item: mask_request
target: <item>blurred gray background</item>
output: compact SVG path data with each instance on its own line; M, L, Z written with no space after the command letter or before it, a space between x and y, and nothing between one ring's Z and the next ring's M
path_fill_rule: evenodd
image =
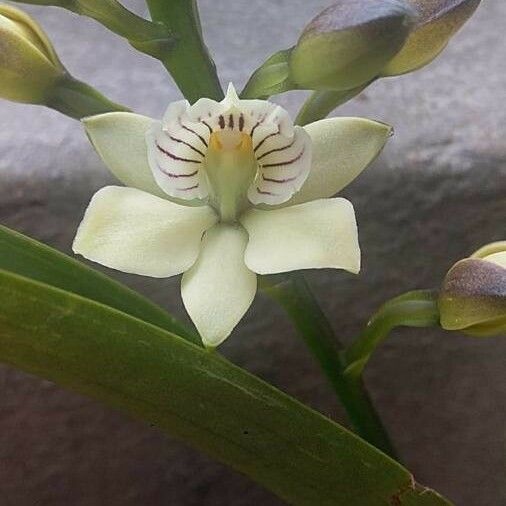
M406 290L436 287L451 264L486 242L506 238L506 46L504 42L505 0L485 0L475 16L434 64L413 75L379 82L339 111L340 115L362 115L395 125L396 134L379 160L344 192L356 205L365 265L360 277L329 271L308 274L311 282L342 340L350 340L382 301ZM37 506L280 505L280 501L252 482L173 439L100 404L6 366L0 370L0 505L5 506ZM435 488L462 506L504 506L506 499L506 339L479 340L440 331L397 331L373 357L366 378L374 399L404 461L420 482ZM67 252L83 212L94 190L114 181L86 140L80 124L47 109L1 102L0 107L0 222ZM144 114L160 117L168 103L180 96L158 62L133 52L128 45L92 21L52 8L28 8L49 32L62 59L72 73L102 90L107 96ZM275 50L293 44L302 26L331 0L201 0L203 27L224 83L244 84L248 74ZM230 359L342 423L346 419L320 373L280 310L261 295L235 333L221 349ZM179 279L151 280L109 272L184 318L178 290ZM278 100L294 113L304 94L291 93ZM141 0L132 0L126 4L142 13Z

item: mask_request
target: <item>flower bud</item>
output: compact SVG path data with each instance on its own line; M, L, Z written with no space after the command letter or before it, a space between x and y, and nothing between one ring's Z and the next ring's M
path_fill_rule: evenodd
M406 0L418 13L417 21L415 26L401 51L389 62L382 72L381 76L391 76L398 75L413 71L426 65L436 58L445 47L451 38L471 16L482 0Z
M315 17L305 29L292 52L290 60L291 79L301 88L320 90L346 90L358 87L376 77L390 60L401 48L409 35L413 22L414 12L408 4L400 0L339 0Z
M461 330L469 335L480 336L506 335L506 241L492 244L480 249L470 258L462 260L452 267L445 278L439 299L439 306L441 317L441 326L448 330Z
M29 16L16 8L5 5L0 5L0 97L13 101L31 103L43 103L47 95L52 89L56 81L66 72L47 37L39 25Z

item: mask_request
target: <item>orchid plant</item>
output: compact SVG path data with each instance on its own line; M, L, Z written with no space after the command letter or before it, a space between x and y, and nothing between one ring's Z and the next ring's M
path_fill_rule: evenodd
M366 391L361 376L374 350L396 326L435 327L481 336L506 334L506 243L493 243L452 267L439 290L416 290L387 301L348 348L341 345L300 270L330 268L360 273L359 237L353 205L336 195L374 161L392 134L392 126L368 119L324 116L381 78L412 72L432 61L477 8L481 0L338 0L311 21L293 47L275 52L251 76L241 94L230 83L225 95L203 38L196 0L146 0L152 19L139 17L114 0L27 0L23 3L59 6L94 19L125 39L137 50L160 60L186 99L170 104L161 120L135 114L69 74L40 25L16 7L0 5L0 97L15 101L45 105L82 121L88 137L103 161L123 186L107 186L94 194L74 237L73 252L114 270L157 278L181 275L182 301L197 331L190 329L150 301L82 263L4 227L0 229L0 293L4 301L0 310L0 359L108 403L162 428L244 473L292 505L395 505L434 506L451 504L434 491L418 485L410 473L395 460L395 450ZM355 435L212 352L231 334L253 302L258 287L281 304L315 357L346 410ZM312 91L295 120L269 97L295 89Z

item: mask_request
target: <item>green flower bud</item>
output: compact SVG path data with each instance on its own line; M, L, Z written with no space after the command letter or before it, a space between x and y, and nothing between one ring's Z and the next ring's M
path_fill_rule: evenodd
M56 82L66 72L47 37L39 25L29 16L16 8L5 5L0 5L0 97L13 101L31 103L43 103Z
M391 76L403 74L416 70L426 65L436 58L446 46L451 38L471 16L479 5L481 0L406 0L417 10L418 16L416 25L403 48L387 65L382 71L381 76Z
M445 278L439 299L439 306L441 317L441 326L448 330L460 330L469 335L480 336L506 335L506 242L492 244L480 249L470 258L461 261L454 265Z
M290 77L300 88L320 90L348 90L362 85L375 78L392 58L401 48L409 35L413 22L414 12L409 5L400 0L340 0L314 18L305 29L297 44L293 49L290 60Z

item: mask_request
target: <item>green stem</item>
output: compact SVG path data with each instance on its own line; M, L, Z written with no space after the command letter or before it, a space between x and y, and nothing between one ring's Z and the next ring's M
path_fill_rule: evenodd
M154 21L163 23L176 38L176 44L158 57L170 73L183 94L191 103L202 97L207 97L217 100L223 99L223 92L217 74L215 66L203 41L197 5L195 0L146 0Z
M296 119L297 125L305 125L321 119L325 117L336 108L341 105L350 100L359 94L368 86L373 82L369 82L361 86L351 90L335 91L314 91L302 106Z
M372 316L363 332L345 351L343 355L346 366L346 375L353 376L360 376L372 353L389 335L394 328L402 326L424 328L439 326L440 317L437 300L438 296L437 291L425 290L419 290L406 293L387 302Z
M280 283L272 283L264 279L264 290L283 307L291 318L299 333L318 362L327 378L346 409L349 419L359 435L369 442L394 458L395 452L387 434L363 384L362 379L344 375L345 366L340 353L342 348L326 318L302 274L294 274L289 276L284 276Z
M84 117L115 111L129 111L125 107L111 101L101 94L95 89L83 82L77 80L68 74L65 74L61 80L55 85L46 100L45 105L58 111L74 119L80 119Z
M68 8L78 14L84 15L94 19L102 24L113 32L127 39L132 42L147 42L161 40L168 40L170 36L167 30L163 25L149 21L133 13L115 0L76 0L68 4Z
M20 3L24 3L42 5L51 5L61 7L77 14L89 17L97 21L113 32L127 39L135 46L135 43L151 45L160 43L162 41L168 41L171 37L167 29L164 25L149 21L133 13L116 0L12 0Z

